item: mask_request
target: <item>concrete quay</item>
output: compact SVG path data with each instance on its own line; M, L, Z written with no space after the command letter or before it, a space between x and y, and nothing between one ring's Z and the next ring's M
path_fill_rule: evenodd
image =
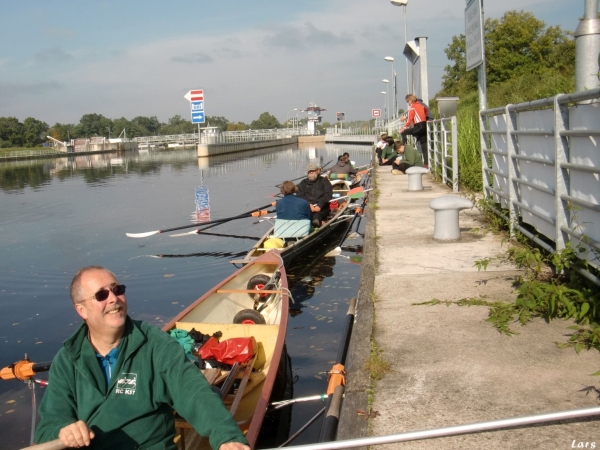
M510 337L499 333L488 321L488 308L481 306L417 306L413 304L435 299L448 300L483 296L488 300L514 302L516 297L512 283L521 272L510 263L493 261L486 271L478 272L474 265L476 260L502 255L508 249L501 236L480 232L484 227L477 209L460 212L461 239L444 243L433 240L434 212L428 206L434 198L452 194L450 189L434 181L430 174L423 177L424 191L409 192L407 176L390 174L390 166L377 167L375 175L378 196L371 199L365 236L364 255L356 318L347 361L347 386L336 440L386 435L597 406L595 396L578 391L585 386L600 385L600 378L589 376L600 369L600 355L595 350L576 353L572 348L560 349L554 343L567 341L572 321L555 320L549 324L538 318L524 326L514 322L509 326L518 333ZM596 419L575 419L561 422L377 446L383 449L549 449L600 448L600 426ZM372 380L365 365L372 350L371 341L391 368L380 380ZM367 411L370 401L373 411L368 419L357 411Z

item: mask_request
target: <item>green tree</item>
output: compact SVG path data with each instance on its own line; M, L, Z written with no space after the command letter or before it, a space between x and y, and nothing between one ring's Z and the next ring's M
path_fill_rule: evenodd
M60 141L67 141L72 138L76 137L75 125L71 124L65 124L57 123L51 127L48 131L48 135Z
M27 117L23 123L23 144L28 147L32 147L40 145L47 140L46 136L48 132L49 127L46 123L31 117Z
M217 127L222 131L227 131L229 123L229 122L225 117L219 116L206 116L205 120L206 125L209 126L213 127Z
M4 148L13 147L21 147L23 144L23 125L16 117L0 117L0 147Z
M134 133L141 133L140 136L155 136L160 134L161 124L156 116L149 117L137 116L131 122L134 127Z
M258 119L251 122L250 127L252 129L273 129L282 127L276 117L272 115L267 112L265 112L260 115Z
M108 136L108 128L112 131L113 125L112 120L107 118L100 114L85 114L80 120L80 122L75 129L77 137L83 138L97 136Z
M169 119L168 124L161 126L161 134L165 135L178 134L187 134L196 132L197 128L196 124L192 124L190 120L182 118L180 115L175 115Z
M539 75L549 71L558 72L565 76L573 73L575 57L575 43L570 34L559 27L546 27L545 23L529 12L508 11L499 19L486 19L485 24L486 80L489 86L522 76ZM441 95L460 95L477 89L477 74L475 70L466 71L466 49L465 36L461 34L453 37L445 52L452 64L446 66L443 78Z
M248 129L248 127L245 123L241 122L236 122L238 123L229 123L227 127L226 131L240 131Z

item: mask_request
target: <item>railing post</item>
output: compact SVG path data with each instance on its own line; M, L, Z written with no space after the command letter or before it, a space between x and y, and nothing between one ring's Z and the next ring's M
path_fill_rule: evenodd
M568 163L570 158L569 143L567 137L561 136L560 132L569 128L569 110L568 103L561 105L559 99L562 95L557 95L554 99L554 120L555 162L555 209L556 215L555 219L556 227L555 250L561 250L565 248L565 240L570 240L570 236L566 235L562 230L562 227L571 227L570 211L568 210L568 206L561 198L562 195L568 195L570 191L570 185L569 174L567 170L562 168L562 163Z
M452 135L452 152L453 188L453 192L459 192L459 166L458 144L457 117L453 115L451 119Z
M505 106L506 141L507 139L507 157L508 183L507 181L508 191L509 225L510 236L514 238L515 226L518 222L518 213L514 202L516 201L518 195L515 188L515 181L517 178L516 164L518 164L517 160L512 157L517 154L516 149L518 145L517 140L517 136L511 132L518 128L516 113L510 111L511 104Z
M442 140L442 153L441 158L442 180L444 185L448 184L447 183L447 168L446 170L447 162L447 153L448 155L447 144L448 139L447 136L446 124L444 119L441 120Z

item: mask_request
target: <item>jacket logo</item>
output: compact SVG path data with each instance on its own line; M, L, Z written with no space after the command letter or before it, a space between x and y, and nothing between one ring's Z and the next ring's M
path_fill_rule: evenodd
M134 395L135 393L137 381L137 374L133 373L122 373L120 378L118 379L115 390L115 394Z

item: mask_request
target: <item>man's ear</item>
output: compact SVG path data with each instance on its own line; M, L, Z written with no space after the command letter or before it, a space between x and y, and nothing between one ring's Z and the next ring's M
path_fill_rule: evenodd
M86 320L87 318L87 313L82 303L77 303L76 305L75 303L75 308L78 314L82 319Z

